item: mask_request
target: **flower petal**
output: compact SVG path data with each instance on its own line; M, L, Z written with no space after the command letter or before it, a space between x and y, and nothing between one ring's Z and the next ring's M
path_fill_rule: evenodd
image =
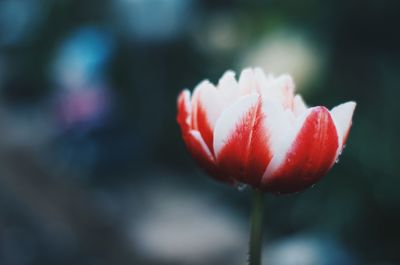
M262 90L263 96L279 103L285 108L293 109L294 91L294 83L290 75L282 75L275 78L271 77L268 83L264 86Z
M249 68L243 69L240 75L239 80L238 82L240 91L240 95L248 95L252 93L256 92L256 85L254 73L253 69Z
M234 72L229 70L225 72L223 76L219 80L217 89L220 93L221 96L223 100L226 104L226 106L228 106L239 98L240 94L239 86L238 83L235 78L235 74Z
M192 101L193 108L192 123L192 129L199 131L202 137L213 154L213 132L216 122L225 106L224 102L214 85L207 81L202 81L195 90Z
M331 167L334 163L339 143L335 125L328 110L324 107L315 107L307 111L307 113L298 119L298 124L295 129L296 133L291 145L287 148L283 155L275 154L263 176L262 183L265 190L280 193L288 193L302 190L310 186L320 179Z
M233 183L232 179L225 175L220 173L220 171L216 164L214 157L205 142L202 138L200 132L191 129L188 133L182 133L184 141L189 152L195 160L199 165L201 167L210 175L216 179L222 181L226 182Z
M293 112L296 117L299 116L304 113L307 109L307 107L303 99L300 95L296 95L294 98L293 108Z
M190 91L186 89L179 94L177 102L177 106L178 112L177 117L177 121L181 128L182 132L186 132L190 129L191 125L191 108L192 108L190 100Z
M292 113L288 110L284 110L282 105L276 102L265 99L264 98L263 111L267 117L264 125L269 134L269 144L274 156L285 151L285 146L289 147L294 138L295 132L294 130L295 118Z
M339 138L339 145L338 154L340 153L347 140L351 125L352 125L352 118L356 105L356 103L352 101L338 105L330 111L331 115L336 127L338 136Z
M239 181L256 186L259 185L262 175L272 156L268 144L268 135L264 125L265 116L262 110L262 101L258 94L252 94L244 97L223 112L215 127L214 140L214 148L219 167L228 175Z
M187 148L189 152L198 164L209 174L217 180L224 181L229 183L233 183L233 180L228 178L228 176L221 174L219 169L216 164L215 159L211 151L202 137L200 132L192 129L192 121L191 117L192 111L192 106L190 100L190 92L187 90L183 90L178 97L177 105L178 109L177 120L180 126L183 139Z
M275 79L277 88L281 91L282 95L282 99L283 103L286 108L293 108L293 104L294 96L295 85L293 80L291 76L287 74L285 74Z

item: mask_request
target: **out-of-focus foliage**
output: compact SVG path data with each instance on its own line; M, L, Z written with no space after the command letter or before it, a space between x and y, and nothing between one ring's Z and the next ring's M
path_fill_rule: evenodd
M284 197L266 196L265 245L264 251L268 265L315 264L399 264L400 208L399 118L400 76L400 37L398 33L400 3L393 1L260 1L228 0L224 1L176 0L1 0L0 5L0 265L46 264L245 264L247 221L250 192L223 186L206 178L186 153L175 121L177 92L186 87L192 89L203 77L215 82L227 68L238 71L245 66L260 66L274 74L289 73L294 76L298 90L309 104L322 103L329 107L348 100L355 100L358 104L348 145L338 164L317 186L302 193Z

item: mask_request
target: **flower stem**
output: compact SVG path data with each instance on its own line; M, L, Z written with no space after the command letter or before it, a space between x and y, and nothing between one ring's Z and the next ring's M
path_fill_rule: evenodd
M253 193L253 201L251 217L250 222L250 228L249 251L249 265L261 265L261 259L262 239L262 235L263 213L263 192L254 188Z

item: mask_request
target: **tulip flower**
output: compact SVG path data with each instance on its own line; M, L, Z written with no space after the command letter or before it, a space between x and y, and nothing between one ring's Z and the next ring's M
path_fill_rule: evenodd
M324 106L307 107L300 95L295 95L293 79L288 75L274 76L264 74L262 69L243 69L238 81L235 80L235 74L231 71L225 72L216 87L208 81L201 82L195 89L191 97L188 90L182 91L178 98L178 120L183 138L190 153L205 170L216 179L231 183L244 183L261 190L277 193L290 193L300 191L314 184L332 167L344 148L352 121L352 116L356 105L354 101L341 104L330 111Z
M265 74L260 68L243 70L236 81L233 71L227 71L215 86L208 81L201 82L194 90L192 96L189 90L182 91L177 99L178 111L177 120L180 126L183 138L188 150L201 167L213 177L218 180L233 184L242 183L249 185L259 192L290 193L301 191L314 184L324 176L335 163L344 148L352 122L352 118L356 103L351 101L337 106L330 111L325 106L308 107L300 95L296 95L294 82L289 75L274 76ZM255 205L260 208L261 195L256 195ZM260 224L260 217L254 217L253 223ZM259 216L256 211L255 216Z

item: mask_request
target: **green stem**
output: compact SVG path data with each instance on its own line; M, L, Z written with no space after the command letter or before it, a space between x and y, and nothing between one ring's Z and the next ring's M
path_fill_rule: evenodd
M253 192L253 201L251 217L250 224L250 229L249 252L249 265L261 265L261 259L262 239L262 235L263 213L263 194L261 191L254 189Z

